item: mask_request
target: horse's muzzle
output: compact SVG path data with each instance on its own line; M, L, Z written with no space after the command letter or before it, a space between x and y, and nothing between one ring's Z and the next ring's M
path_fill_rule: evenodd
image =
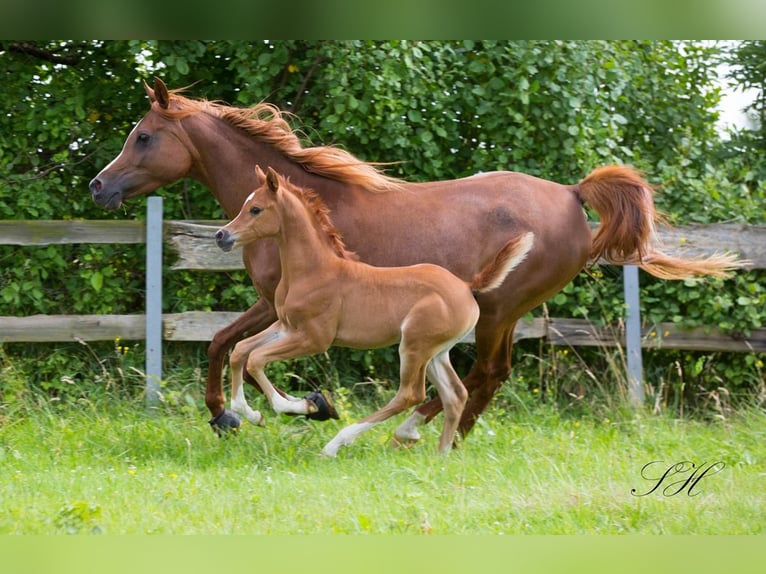
M101 180L95 177L89 184L89 189L93 199L96 204L108 210L116 210L122 203L122 194L118 191L113 191L110 193L106 191Z
M217 231L215 235L216 243L220 249L221 249L225 252L231 251L235 242L235 237L227 230L222 228Z

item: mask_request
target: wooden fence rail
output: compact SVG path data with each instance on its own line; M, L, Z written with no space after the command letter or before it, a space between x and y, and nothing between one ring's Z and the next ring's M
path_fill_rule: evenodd
M0 343L17 342L51 342L113 340L140 340L146 338L146 319L144 314L130 315L39 315L24 317L0 316ZM0 221L0 244L26 246L79 243L112 243L133 244L146 242L146 223L138 221L34 221ZM750 262L750 268L766 269L766 227L733 224L678 226L672 230L660 230L659 239L670 253L692 255L702 255L732 250ZM175 254L172 269L219 271L243 269L240 252L223 253L215 245L213 234L224 221L165 221L163 225L164 242ZM766 352L766 329L753 329L748 336L727 334L716 328L682 329L671 323L642 326L641 347L648 349L677 349L715 351ZM544 338L553 345L590 346L612 346L625 344L624 326L598 327L586 320L560 318L536 319L520 322L515 334L516 339ZM209 341L217 330L231 322L238 314L229 312L189 312L162 315L162 339L170 341Z

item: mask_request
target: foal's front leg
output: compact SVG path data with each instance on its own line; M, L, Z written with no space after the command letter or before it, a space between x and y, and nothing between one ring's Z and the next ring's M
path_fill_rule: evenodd
M264 421L261 413L252 409L245 398L243 386L243 369L250 353L255 349L280 337L280 322L275 322L270 327L255 335L242 340L236 344L230 356L230 367L232 382L230 405L231 410L241 415L254 424L263 425Z
M278 413L311 415L320 409L313 401L306 399L299 399L281 394L268 379L264 371L266 365L275 361L291 359L316 354L324 351L330 346L313 338L304 332L285 328L282 323L278 322L256 337L257 341L245 340L237 345L232 356L232 369L234 369L234 358L236 354L240 368L246 357L246 370L255 379L274 410ZM233 375L232 408L234 411L235 392ZM242 394L241 404L247 405ZM241 393L241 383L238 391Z

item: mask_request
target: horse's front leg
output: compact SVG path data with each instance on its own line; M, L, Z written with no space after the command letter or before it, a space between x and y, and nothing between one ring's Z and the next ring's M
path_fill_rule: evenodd
M216 333L208 349L209 366L208 370L205 400L212 417L210 423L216 432L220 433L240 426L240 420L236 414L225 409L225 399L222 382L224 361L228 352L236 343L244 338L249 334L261 332L276 320L276 314L272 306L265 299L261 299L233 322Z
M296 399L292 397L285 396L276 389L265 374L266 365L275 361L284 360L312 355L323 352L329 347L329 343L313 337L302 331L287 329L278 321L263 333L264 337L260 338L257 345L248 346L244 340L234 349L237 354L240 349L248 355L246 367L247 372L255 379L274 410L278 413L312 415L324 409L323 403L325 399L320 394L314 393L303 399Z
M263 417L261 413L252 409L246 400L243 387L243 375L250 356L258 349L284 338L285 332L281 323L277 321L265 330L253 336L239 341L232 352L230 358L230 366L232 382L230 405L231 411L243 416L253 424L263 425ZM272 385L268 393L256 378L256 381L267 396L269 402L273 404L272 394L287 402L297 402L297 399L283 397Z

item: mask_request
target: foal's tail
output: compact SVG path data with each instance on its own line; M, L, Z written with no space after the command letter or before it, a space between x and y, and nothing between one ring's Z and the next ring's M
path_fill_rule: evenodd
M523 262L532 248L534 241L534 236L533 232L528 232L511 240L503 246L492 261L474 277L470 285L474 294L490 291L500 286L510 272Z
M637 265L652 275L665 279L683 279L698 275L726 277L734 270L743 266L746 262L737 260L736 256L729 254L718 254L702 258L681 258L668 255L657 249L653 244L655 233L655 223L662 220L654 206L652 187L643 179L638 171L630 167L615 165L595 169L576 186L576 190L582 200L599 213L601 222L594 235L590 258L595 261L601 258L615 265Z

